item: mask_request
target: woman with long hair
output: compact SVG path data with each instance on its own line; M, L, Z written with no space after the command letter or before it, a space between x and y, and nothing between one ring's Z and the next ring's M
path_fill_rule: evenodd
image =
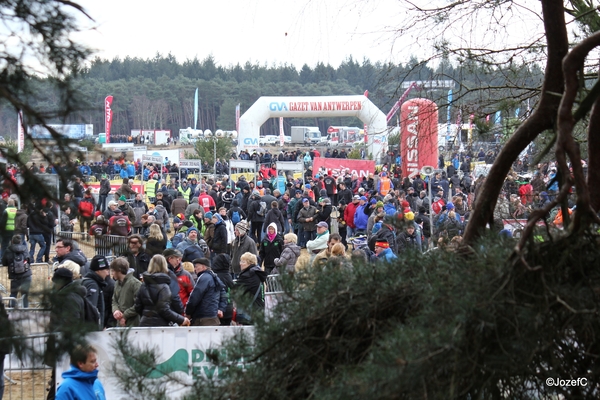
M151 257L158 254L162 254L166 248L167 244L167 238L163 234L161 229L159 225L153 222L149 229L149 233L148 237L146 241L146 253Z
M161 255L155 255L150 261L147 272L143 273L143 282L138 291L135 298L135 310L141 316L140 327L165 326L176 324L184 326L190 326L190 319L176 313L170 308L171 300L171 291L169 286L171 279L168 274L167 263L166 259Z

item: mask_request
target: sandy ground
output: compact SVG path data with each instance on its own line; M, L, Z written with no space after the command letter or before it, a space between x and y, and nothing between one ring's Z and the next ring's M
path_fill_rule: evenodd
M6 400L18 399L25 400L38 400L45 399L47 395L47 389L51 374L51 369L39 370L33 372L29 371L20 371L14 370L6 372L6 376L11 379L14 383L10 382L9 380L5 380L5 391L3 399Z

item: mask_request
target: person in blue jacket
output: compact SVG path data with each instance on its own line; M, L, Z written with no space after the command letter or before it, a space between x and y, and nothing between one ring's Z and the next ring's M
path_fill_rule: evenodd
M63 382L59 385L55 399L58 400L72 400L76 399L87 400L105 400L106 398L104 389L98 377L98 370L97 351L92 345L78 345L73 350L70 357L71 369L62 373Z
M369 215L364 208L368 209L368 205L366 204L368 200L365 195L360 197L359 205L354 216L354 223L356 227L356 234L366 234L367 227Z
M192 326L220 326L220 320L223 316L228 304L226 288L220 278L214 273L210 267L210 261L206 258L198 258L193 260L194 270L198 277L196 284L187 303L185 312L192 321Z
M384 240L375 242L375 252L377 260L381 260L387 262L392 262L398 258L393 252L388 241Z

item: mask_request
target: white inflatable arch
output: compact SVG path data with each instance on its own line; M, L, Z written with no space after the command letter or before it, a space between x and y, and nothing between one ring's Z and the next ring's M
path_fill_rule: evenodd
M381 158L387 147L388 128L385 114L380 110L364 95L354 95L352 96L311 96L289 97L261 97L241 116L239 126L238 153L243 150L252 150L259 147L260 128L269 118L286 117L304 118L327 117L357 117L367 125L368 147L368 152L374 155L375 159Z

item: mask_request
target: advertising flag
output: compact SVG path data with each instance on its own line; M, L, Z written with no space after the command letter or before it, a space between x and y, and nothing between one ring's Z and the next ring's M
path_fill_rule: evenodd
M415 98L404 103L401 108L401 118L403 122L401 132L401 143L402 169L405 176L413 177L418 174L423 166L433 165L437 165L438 161L438 110L435 103L427 99L419 98Z
M24 147L24 131L23 116L23 112L19 110L18 115L18 121L17 148L17 153L21 153L23 151Z
M107 96L105 99L105 125L106 143L110 143L110 137L113 114L111 107L112 106L113 96Z

